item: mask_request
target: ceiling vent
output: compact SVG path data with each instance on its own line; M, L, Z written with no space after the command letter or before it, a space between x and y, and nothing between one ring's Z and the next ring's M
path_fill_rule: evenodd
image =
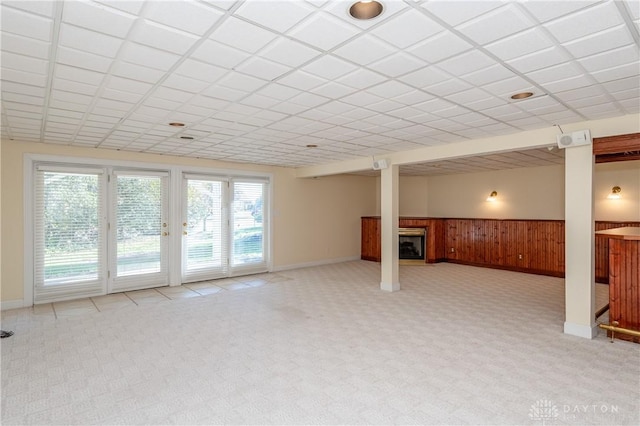
M565 148L577 146L590 145L592 144L592 140L590 130L580 130L572 133L557 135L557 146L560 148Z

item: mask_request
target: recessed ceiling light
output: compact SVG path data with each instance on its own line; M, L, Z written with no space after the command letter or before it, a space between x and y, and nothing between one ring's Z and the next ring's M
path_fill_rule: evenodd
M195 137L187 136L180 136L181 139L189 140L193 140L194 138Z
M305 146L308 148L315 148L319 146L315 144L314 144L309 144Z
M170 122L169 125L171 126L178 127L182 127L186 125L184 123L176 122Z
M533 93L531 92L520 92L522 93L517 93L511 96L511 100L512 99L516 100L523 99L533 96Z
M349 10L349 14L353 17L357 19L364 20L372 19L378 16L383 12L383 8L382 4L374 0L362 0L358 1L351 6Z

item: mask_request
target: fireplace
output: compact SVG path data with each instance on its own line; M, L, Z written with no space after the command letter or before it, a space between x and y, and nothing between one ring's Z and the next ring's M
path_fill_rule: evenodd
M426 228L399 228L399 259L405 261L418 261L415 263L424 263L425 259L425 246Z

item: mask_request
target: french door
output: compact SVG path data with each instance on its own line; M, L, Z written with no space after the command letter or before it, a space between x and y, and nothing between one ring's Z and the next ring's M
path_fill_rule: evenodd
M185 174L183 181L183 197L182 282L190 282L236 275L246 273L262 272L267 270L266 244L267 238L267 216L265 207L268 194L268 181L258 179L223 178Z
M35 214L34 299L35 303L81 297L92 296L131 289L168 285L168 173L99 168L39 165L36 169Z
M110 253L109 282L108 293L126 290L168 285L168 243L169 231L168 208L168 173L158 172L143 172L127 170L118 170L113 172L111 180L111 216L109 230Z

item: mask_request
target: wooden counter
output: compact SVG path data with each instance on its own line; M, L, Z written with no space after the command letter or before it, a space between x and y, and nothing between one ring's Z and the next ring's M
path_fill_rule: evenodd
M640 331L640 227L623 227L595 232L598 237L606 237L609 241L609 279L610 301L609 322L618 321L619 327L633 330ZM615 337L640 343L640 338L616 332Z

